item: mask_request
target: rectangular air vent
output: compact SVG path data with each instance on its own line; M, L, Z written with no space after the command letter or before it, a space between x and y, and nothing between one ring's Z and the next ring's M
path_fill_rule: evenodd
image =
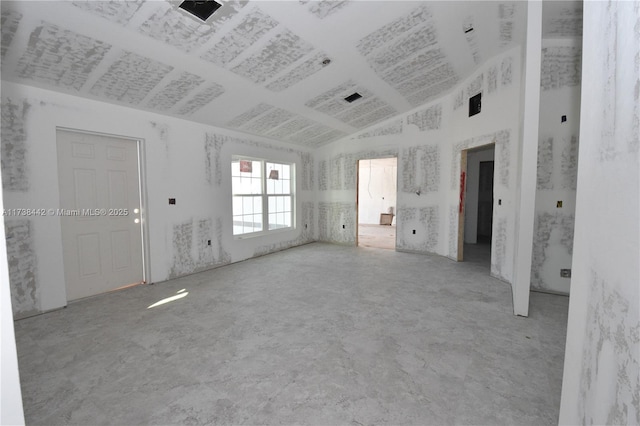
M469 99L469 117L470 117L479 113L480 113L481 109L481 97L482 93L478 93L478 94L470 98Z
M356 100L362 98L362 94L361 96L358 92L354 92L354 93L344 98L344 100L350 103L354 102Z
M195 16L201 20L206 21L216 10L222 6L221 4L213 0L188 0L182 2L179 7Z

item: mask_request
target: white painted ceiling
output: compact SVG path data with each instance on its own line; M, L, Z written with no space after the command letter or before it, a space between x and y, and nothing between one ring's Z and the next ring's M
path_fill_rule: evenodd
M163 114L310 147L320 146L440 97L488 58L523 42L526 3L494 1L256 1L228 0L205 24L177 7L181 1L2 1L1 41L2 79ZM342 99L357 90L364 97L350 104ZM557 11L546 20L557 19ZM558 31L568 28L561 23ZM330 58L329 66L321 63Z

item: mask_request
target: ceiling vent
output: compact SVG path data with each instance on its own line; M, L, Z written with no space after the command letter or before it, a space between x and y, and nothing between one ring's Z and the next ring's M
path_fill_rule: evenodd
M190 1L184 1L178 6L182 9L186 11L195 16L204 22L219 8L223 5L213 0L192 0Z
M363 97L358 92L354 92L354 93L344 98L344 100L350 103L351 103Z

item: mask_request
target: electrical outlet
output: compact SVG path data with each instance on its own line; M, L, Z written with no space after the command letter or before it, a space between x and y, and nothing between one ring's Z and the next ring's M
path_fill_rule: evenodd
M207 245L210 246L211 246L211 240L207 240Z
M571 278L571 269L561 269L560 274L561 277L566 278Z
M176 199L174 198L169 198L169 204L171 205L175 205L176 203Z
M558 208L562 208L563 206L563 202L562 200L558 200L556 206Z
M345 225L343 223L342 228L345 229L346 229Z
M414 234L416 234L416 230L414 230L416 229L412 230L412 234L416 235Z

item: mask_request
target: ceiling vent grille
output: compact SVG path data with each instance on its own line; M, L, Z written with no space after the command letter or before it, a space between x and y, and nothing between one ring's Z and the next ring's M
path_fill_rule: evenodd
M188 12L198 18L204 22L219 8L223 5L213 0L188 0L183 2L178 6L182 9Z
M344 98L344 100L348 102L349 103L351 103L363 97L358 92L354 92L354 93Z

